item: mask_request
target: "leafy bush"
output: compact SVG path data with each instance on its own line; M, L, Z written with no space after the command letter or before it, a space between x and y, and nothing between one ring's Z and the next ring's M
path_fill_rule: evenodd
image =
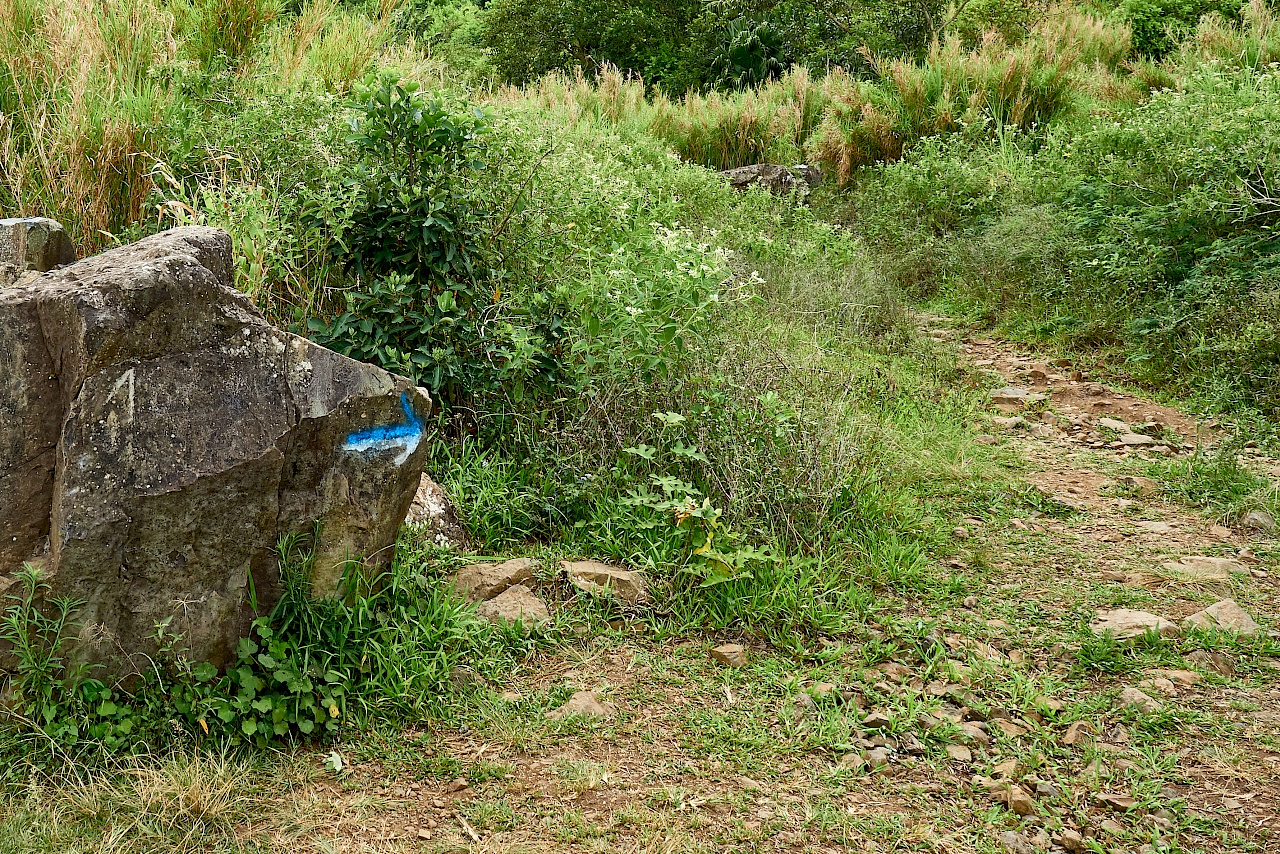
M486 120L482 111L469 110L442 96L419 96L414 84L386 77L365 91L350 140L363 159L354 179L355 212L345 224L336 250L359 284L344 293L345 310L330 320L312 318L309 325L314 339L338 351L414 378L451 407L488 397L521 399L527 388L547 390L560 378L561 326L560 305L544 294L525 305L525 325L488 323L490 317L503 311L502 279L490 271L484 213L465 175L484 168Z
M439 708L450 692L449 674L462 655L485 641L482 627L442 585L423 576L415 564L421 556L406 548L384 576L366 582L358 569L349 574L346 598L313 599L310 582L311 556L305 540L292 539L279 544L283 595L269 614L254 621L249 636L239 642L235 661L222 674L211 663L191 661L168 621L156 627L157 657L130 690L92 678L70 648L77 602L39 602L48 589L30 567L21 576L22 587L0 620L0 639L12 644L17 665L13 683L22 724L40 731L62 748L98 743L111 750L134 750L179 739L257 745L335 733L354 717L367 721L372 715L419 714Z

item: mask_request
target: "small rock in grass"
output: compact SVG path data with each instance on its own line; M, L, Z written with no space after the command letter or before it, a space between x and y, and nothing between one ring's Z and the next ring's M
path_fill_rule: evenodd
M1073 722L1069 727L1062 740L1064 745L1073 746L1081 743L1088 738L1091 734L1097 731L1091 722L1081 720Z
M1098 802L1116 811L1123 812L1130 810L1138 803L1136 799L1127 795L1111 793L1102 793L1095 796Z
M1148 689L1155 692L1171 698L1177 696L1177 689L1172 681L1164 677L1157 677L1146 681L1141 684L1140 688Z
M1161 492L1158 482L1148 477L1134 476L1122 476L1117 478L1117 483L1122 487L1143 497L1154 497Z
M995 436L988 434L980 434L973 439L976 444L987 446L993 446L999 444L999 439Z
M1154 713L1160 711L1162 707L1160 703L1139 689L1132 687L1126 687L1121 692L1118 705L1123 708L1131 708L1146 714Z
M1253 510L1246 514L1241 521L1242 526L1269 535L1273 535L1280 531L1280 527L1270 513L1260 510Z
M978 597L970 595L965 598L962 603L963 607L967 609L973 609L977 607L979 602Z
M868 729L881 729L890 727L892 724L892 720L886 713L879 711L872 711L866 715L862 722L863 726Z
M578 691L562 706L547 713L546 718L553 720L559 720L572 716L595 717L613 717L617 712L617 708L612 704L601 702L593 691Z
M991 392L989 396L990 402L995 405L1020 405L1025 404L1030 393L1027 389L1018 387L1005 387Z
M1119 434L1126 435L1131 434L1131 430L1128 424L1123 421L1111 418L1102 418L1097 421L1098 428L1110 430Z
M1106 819L1099 823L1099 829L1110 836L1122 836L1125 832L1124 826L1112 819Z
M1179 632L1177 625L1171 621L1153 614L1129 609L1117 609L1110 611L1099 611L1097 617L1090 626L1091 631L1099 635L1109 632L1119 639L1131 639L1142 636L1150 629L1166 637L1176 636Z
M594 594L610 594L630 604L637 604L646 597L646 584L644 576L640 572L620 568L596 561L562 561L562 567L572 584L579 589Z
M1006 718L996 718L993 722L1003 733L1007 738L1019 738L1027 733L1026 729L1014 723Z
M970 533L968 529L962 526L958 526L953 529L952 534L953 538L961 540L966 540L970 538Z
M1020 816L1032 815L1035 811L1035 804L1029 793L1019 785L1011 785L1001 798L1011 811Z
M960 724L961 736L961 740L969 744L984 746L990 744L991 738L978 724L968 722Z
M1047 780L1040 780L1035 784L1036 795L1042 798L1051 799L1057 799L1062 797L1062 792L1055 784Z
M881 768L889 764L889 754L884 748L878 747L867 751L864 758L867 765L873 770Z
M1221 652L1212 652L1205 650L1196 650L1186 655L1187 660L1204 669L1223 675L1232 675L1236 672L1231 659Z
M1224 599L1186 618L1183 623L1183 628L1197 628L1230 631L1243 635L1254 635L1261 629L1250 615L1246 612L1232 599Z
M1083 854L1088 850L1084 837L1076 831L1067 829L1063 831L1055 840L1057 844L1071 854Z
M494 598L481 604L477 609L477 614L492 623L508 622L513 623L519 622L524 625L530 626L543 624L550 621L550 615L545 603L527 587L518 584L509 588Z
M1162 678L1169 680L1174 684L1181 687L1191 687L1196 685L1203 681L1203 677L1197 672L1188 670L1176 670L1157 669L1148 671L1153 677Z
M744 647L738 644L723 644L713 649L710 654L714 660L727 666L737 668L744 667L747 663L747 653Z
M1001 847L1008 854L1035 854L1035 850L1029 841L1019 833L1012 831L1004 831L998 837Z
M1157 440L1147 435L1135 433L1129 433L1119 436L1119 442L1126 447L1132 447L1153 446L1158 444Z
M970 749L962 745L954 744L946 745L945 751L947 756L951 759L955 761L966 763L972 762L973 757Z
M997 416L992 418L992 422L997 426L1007 430L1013 430L1024 429L1029 425L1026 419L1020 416L1004 417Z
M454 581L454 589L469 602L489 601L515 585L531 581L539 562L528 558L517 558L499 563L481 563L468 565L460 569Z

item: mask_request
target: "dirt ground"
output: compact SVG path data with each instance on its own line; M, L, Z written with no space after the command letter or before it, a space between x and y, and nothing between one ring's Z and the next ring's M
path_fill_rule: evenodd
M318 758L303 758L304 775L280 797L296 820L272 820L270 834L281 846L337 851L829 852L834 851L1039 852L1280 851L1280 668L1277 658L1274 544L1265 536L1174 505L1142 473L1151 462L1178 457L1216 440L1216 426L992 340L971 340L942 326L975 375L985 371L1044 400L994 406L976 441L1009 447L1046 498L1044 513L960 520L948 564L968 585L956 595L902 607L935 625L924 654L885 659L875 625L859 641L821 639L806 659L778 653L746 633L677 644L626 628L585 640L581 649L535 659L478 699L472 720L451 730L393 733L342 747L350 764L339 776L316 771ZM1187 635L1162 642L1138 641L1139 651L1097 639L1085 628L1099 610L1130 607L1178 622L1221 598L1233 598L1264 627L1257 638ZM606 714L550 719L543 713L578 691L592 691ZM1187 555L1225 557L1239 562L1216 574L1167 567ZM1126 445L1098 419L1119 419L1158 439L1158 444ZM726 667L709 656L712 645L739 642L748 651L745 667ZM1135 709L1118 696L1125 687L1141 689L1152 703ZM1255 453L1248 463L1272 471L1275 463Z

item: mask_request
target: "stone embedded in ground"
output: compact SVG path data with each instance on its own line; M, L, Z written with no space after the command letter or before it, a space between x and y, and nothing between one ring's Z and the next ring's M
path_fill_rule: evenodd
M1280 532L1280 527L1270 513L1260 510L1254 510L1247 513L1241 521L1242 526L1265 534L1272 535Z
M869 768L875 770L887 766L890 760L888 751L881 747L876 747L865 752L864 760Z
M989 395L990 402L995 405L1010 405L1019 406L1025 404L1030 393L1028 389L1010 386L992 391Z
M728 182L734 189L743 190L751 186L760 186L777 195L784 195L796 189L802 198L807 197L810 188L818 182L820 173L813 167L795 167L795 171L784 166L771 164L754 164L718 172L719 176Z
M1221 675L1233 675L1235 671L1234 665L1230 658L1223 653L1204 650L1194 650L1186 655L1186 659L1201 668L1215 672Z
M573 694L565 704L547 713L546 718L553 720L559 720L574 716L608 718L617 714L617 708L614 704L601 702L595 693L591 691L583 690Z
M232 241L224 231L193 227L171 230L0 290L0 579L35 557L43 560L54 595L85 601L77 616L85 627L76 655L124 676L149 663L156 624L169 619L189 658L225 665L254 617L270 609L280 595L277 543L286 536L314 537L311 588L318 596L336 593L349 561L360 560L371 573L390 562L398 529L419 483L426 446L423 420L431 405L412 383L271 327L246 296L233 289Z
M1007 790L1001 793L999 799L1006 804L1011 811L1020 816L1032 815L1035 811L1034 801L1029 793L1019 785L1010 785Z
M1144 692L1134 687L1126 687L1121 692L1118 703L1119 707L1133 709L1145 714L1149 714L1157 712L1163 708L1162 704Z
M77 262L76 254L70 239L62 225L56 220L38 217L0 219L0 266L10 266L17 275L29 271L46 272Z
M527 627L537 626L550 621L550 615L545 603L527 587L521 584L517 584L510 587L494 598L481 603L477 609L477 614L492 623L514 623L518 622Z
M1143 497L1153 497L1159 494L1161 490L1158 482L1151 478L1139 476L1120 476L1115 481L1122 487Z
M1073 722L1068 728L1062 740L1063 744L1069 746L1073 746L1082 743L1094 733L1097 731L1091 722L1081 720Z
M1252 635L1260 632L1260 627L1247 612L1231 599L1224 599L1186 618L1182 624L1185 629L1195 628L1235 632L1242 635Z
M968 529L962 526L958 526L952 530L952 536L957 539L966 540L970 538L970 533Z
M405 519L406 524L425 528L433 544L440 547L465 550L470 548L470 541L456 508L443 489L424 473Z
M1196 685L1203 681L1203 677L1195 671L1183 670L1155 669L1147 672L1154 677L1168 679L1174 684L1181 687L1191 687Z
M1084 837L1078 831L1068 829L1062 831L1060 835L1055 839L1056 844L1071 854L1083 854L1088 851L1088 847Z
M533 581L534 572L539 565L538 561L528 558L516 558L500 563L483 563L467 565L460 569L454 580L453 588L469 602L482 602L492 599L515 585Z
M1158 441L1152 437L1143 434L1135 433L1128 433L1120 436L1118 441L1123 445L1127 447L1134 447L1153 446L1158 444Z
M996 727L1008 738L1015 738L1023 736L1027 733L1027 729L1005 718L996 718L993 722Z
M1236 559L1192 555L1180 557L1175 561L1165 562L1162 566L1172 579L1192 583L1203 583L1207 582L1222 583L1229 582L1233 573L1245 574L1249 571L1246 566Z
M646 584L644 576L638 571L624 569L599 562L598 561L563 561L562 567L568 576L571 583L578 589L595 594L611 594L630 604L637 604L646 597Z
M872 711L865 716L862 721L863 727L869 729L883 729L891 727L893 721L888 715L881 711Z
M738 668L747 665L747 653L744 647L738 644L724 644L712 649L711 655L714 660L727 666Z
M959 737L961 741L971 745L982 746L990 745L991 738L983 728L978 724L969 722L959 724L961 733Z
M1146 691L1158 693L1171 698L1177 696L1177 688L1171 680L1163 677L1157 677L1140 683L1139 688Z
M972 762L973 758L971 750L967 747L957 744L950 744L945 747L946 755L951 759L960 762L967 763Z
M1164 637L1173 637L1179 634L1178 626L1171 621L1153 614L1129 609L1117 609L1110 611L1099 611L1096 618L1090 625L1091 631L1099 635L1109 633L1122 640L1131 639L1142 636L1148 631L1154 631Z
M999 444L999 440L996 436L988 434L980 434L974 437L974 443L981 445L992 446Z
M1035 849L1029 841L1021 834L1015 831L1005 831L999 834L998 840L1003 851L1009 854L1036 854Z
M1100 418L1096 423L1099 428L1110 430L1122 435L1132 434L1129 425L1123 421L1110 418Z
M1003 429L1010 430L1026 429L1029 425L1026 419L1021 416L1004 417L994 416L991 420L994 425Z
M1139 801L1131 796L1117 793L1100 793L1095 796L1097 801L1101 804L1115 811L1124 812L1129 810L1136 806Z
M1105 819L1097 825L1104 833L1110 836L1121 836L1125 834L1125 827L1118 822L1112 819Z

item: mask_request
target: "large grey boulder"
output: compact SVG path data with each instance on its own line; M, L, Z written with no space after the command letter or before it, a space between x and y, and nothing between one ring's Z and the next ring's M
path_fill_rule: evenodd
M786 195L795 190L802 201L807 198L810 190L820 182L820 174L816 168L802 165L788 167L771 164L755 164L723 171L718 174L734 188L739 190L758 185L777 195Z
M52 219L36 217L0 219L0 269L0 282L0 286L11 283L26 271L44 272L76 262L76 254L70 239L60 223Z
M316 595L335 594L348 561L359 559L369 571L390 562L396 533L419 484L426 447L422 420L430 402L411 382L273 328L233 285L231 237L213 228L178 228L0 290L0 588L25 561L42 561L54 594L83 600L81 657L127 674L154 651L149 640L156 624L169 618L192 658L224 665L252 618L270 608L280 595L277 542L291 535L308 536L319 523L310 580Z

